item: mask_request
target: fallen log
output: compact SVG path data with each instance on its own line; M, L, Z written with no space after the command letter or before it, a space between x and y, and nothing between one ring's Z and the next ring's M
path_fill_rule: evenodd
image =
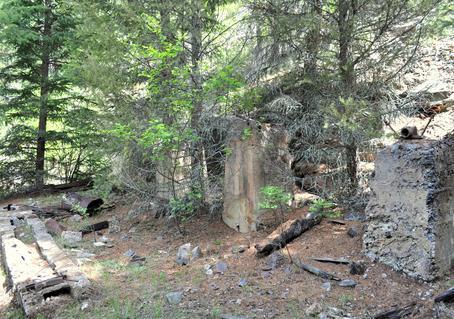
M316 217L290 220L282 224L261 243L255 245L256 252L256 256L259 258L268 256L274 251L278 250L285 247L289 243L299 236L304 232L310 229L314 226L320 223L322 218L319 216L314 216Z
M409 304L400 308L394 307L393 309L387 310L378 314L373 317L375 319L398 319L403 318L412 314L415 310L416 304L417 306L416 302L413 302Z
M82 210L91 217L99 209L104 202L101 198L90 197L81 195L76 193L69 193L64 196L62 201L61 208L79 213L81 213L80 210Z
M350 264L351 261L348 260L343 258L337 259L335 259L327 257L312 257L311 259L315 261L321 262L324 263L344 264Z
M84 235L93 232L109 228L109 222L107 221L103 221L85 227L80 230L81 233L82 231L82 235Z
M341 279L335 275L308 264L305 264L298 260L295 260L294 263L296 266L306 271L324 279L337 281L341 281Z
M434 301L437 302L444 302L449 303L454 302L454 287L452 287L447 290L443 292L434 298Z
M92 179L83 179L85 180L76 181L68 183L54 185L56 184L49 184L44 186L43 189L46 191L50 192L54 192L72 190L79 189L77 190L90 189L93 184L93 183Z

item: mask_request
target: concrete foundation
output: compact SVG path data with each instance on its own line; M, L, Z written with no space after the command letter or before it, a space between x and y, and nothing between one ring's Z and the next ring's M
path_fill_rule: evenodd
M290 156L287 149L287 135L284 130L268 125L261 125L253 121L249 122L237 118L233 123L228 139L227 156L225 164L224 195L224 207L222 218L229 227L244 233L256 230L258 218L262 212L259 208L261 194L260 189L266 185L280 186L286 189L290 190L289 178L290 174Z
M451 271L454 264L454 136L448 136L439 141L419 140L413 140L401 141L378 152L375 167L375 176L371 184L372 196L366 210L368 220L368 224L364 237L364 251L370 257L386 264L413 277L425 280L432 280Z

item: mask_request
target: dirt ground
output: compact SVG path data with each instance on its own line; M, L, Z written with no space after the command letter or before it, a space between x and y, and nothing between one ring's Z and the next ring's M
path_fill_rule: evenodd
M378 313L396 306L403 306L417 301L416 311L407 318L437 318L433 296L454 285L454 275L449 276L432 283L419 282L378 263L369 260L361 254L362 222L344 221L345 225L335 224L325 220L295 240L280 252L276 269L266 271L270 258L256 259L254 245L274 229L269 229L247 235L241 234L229 228L217 217L202 216L185 223L186 236L179 234L175 226L165 218L156 219L153 214L144 213L133 219L128 218L129 205L125 204L92 218L87 222L93 222L116 217L120 222L121 231L116 233L102 232L109 239L112 247L94 247L93 243L101 234L87 234L79 247L67 250L81 265L82 269L93 282L93 294L87 302L70 304L52 314L43 314L43 318L200 318L369 318ZM349 278L359 282L355 288L343 288L332 280L328 289L327 281L296 267L291 261L297 259L336 274L343 279ZM311 257L347 258L352 261L363 261L367 267L366 275L350 275L348 265L315 262ZM193 261L189 265L181 266L175 262L178 246L189 243L202 249L202 257ZM223 274L206 274L207 264L212 266L219 260L225 261L228 268ZM0 318L4 319L21 318L17 306L3 307ZM130 264L124 253L131 249L138 255L146 258L144 265ZM168 292L182 292L182 300L177 304L169 304L166 299ZM287 218L298 217L307 213L303 208L293 211ZM351 226L359 230L359 235L352 238L346 232ZM247 249L241 253L237 250L241 244ZM94 254L81 257L81 252ZM67 222L68 227L78 227Z

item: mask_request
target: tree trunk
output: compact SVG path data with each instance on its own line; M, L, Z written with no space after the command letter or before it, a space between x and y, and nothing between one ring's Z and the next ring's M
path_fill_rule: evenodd
M51 34L51 0L46 0L45 3L46 9L44 15L44 20L42 36L42 47L41 70L40 99L37 141L36 163L35 170L36 177L35 182L35 187L40 190L44 184L45 151L46 147L45 145L46 141L48 110L49 83L50 54L50 43L49 39Z
M193 91L192 94L193 108L191 116L191 127L195 135L198 129L200 119L203 109L202 86L202 82L200 68L200 64L202 44L202 21L201 17L202 11L202 4L201 0L191 0L191 28L190 32L191 42L191 75ZM202 145L196 141L191 144L191 176L193 188L197 189L204 194L203 171L203 150Z
M304 74L311 79L316 78L317 66L317 62L320 45L320 42L322 38L320 33L321 29L320 20L322 17L322 12L321 7L322 5L320 0L312 0L310 5L311 7L311 13L313 17L313 21L305 39L306 45L307 57L304 64Z
M338 61L339 69L341 80L345 89L351 89L355 82L354 67L353 62L351 58L351 45L353 29L354 0L338 0L338 5L339 15L338 20L339 42L339 48Z

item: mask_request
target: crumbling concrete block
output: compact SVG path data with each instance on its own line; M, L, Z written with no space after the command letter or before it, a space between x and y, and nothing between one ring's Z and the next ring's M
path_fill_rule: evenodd
M290 177L290 157L287 147L288 136L284 130L278 127L269 125L262 125L256 122L238 119L233 122L228 139L227 156L225 164L224 193L224 208L222 216L224 222L232 228L244 233L256 230L258 216L263 212L259 208L261 196L260 191L262 187L269 185L280 186L286 189L291 189Z
M420 140L400 141L378 152L375 168L375 176L371 184L372 196L366 210L368 218L368 224L364 237L363 247L367 255L413 277L425 280L432 280L450 271L454 264L454 138L451 134L440 141Z

